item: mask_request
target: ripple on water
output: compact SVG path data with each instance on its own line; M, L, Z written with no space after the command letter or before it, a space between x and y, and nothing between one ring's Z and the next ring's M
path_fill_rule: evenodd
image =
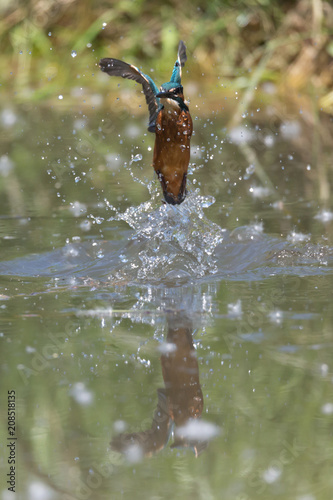
M43 276L65 278L70 284L72 278L91 278L112 283L134 284L139 283L169 287L195 284L199 280L239 279L246 280L256 280L276 274L298 274L309 275L325 273L332 265L333 249L326 246L311 244L309 236L282 238L265 234L263 225L256 223L237 228L230 233L206 217L203 209L214 203L214 198L201 196L198 191L191 192L180 206L163 205L151 188L151 199L137 206L131 206L122 213L107 203L113 214L107 221L103 219L101 224L112 228L113 240L107 241L101 239L82 241L76 239L68 240L62 248L49 252L34 254L0 263L0 274L16 276ZM118 222L126 222L130 229L126 232L118 227Z

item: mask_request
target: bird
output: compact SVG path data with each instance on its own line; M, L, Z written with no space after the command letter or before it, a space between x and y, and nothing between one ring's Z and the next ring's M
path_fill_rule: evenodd
M99 66L101 70L111 76L118 76L135 81L142 86L149 112L149 120L148 131L155 134L155 141L152 164L161 185L166 204L178 205L183 202L187 194L186 187L187 175L190 158L190 141L193 130L193 125L188 106L185 101L181 82L182 70L187 60L185 43L181 40L178 46L177 60L174 65L170 81L163 84L158 88L152 78L142 72L136 67L121 60L110 58L100 59Z

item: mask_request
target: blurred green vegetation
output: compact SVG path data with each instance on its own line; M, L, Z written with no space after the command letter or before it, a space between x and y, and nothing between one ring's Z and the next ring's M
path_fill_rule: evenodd
M321 107L330 113L333 109L333 7L330 1L316 0L282 1L278 0L210 1L189 0L181 2L170 0L161 4L153 1L133 0L108 1L70 0L2 0L0 7L1 84L3 95L10 93L19 101L40 100L67 92L73 83L96 88L101 80L93 75L98 73L97 63L100 57L111 56L124 59L144 68L154 68L161 76L170 72L170 57L173 61L179 39L185 39L190 57L190 71L193 81L205 75L205 84L212 86L217 77L234 88L245 89L264 81L274 81L286 95L291 87L297 92L314 88L319 95Z

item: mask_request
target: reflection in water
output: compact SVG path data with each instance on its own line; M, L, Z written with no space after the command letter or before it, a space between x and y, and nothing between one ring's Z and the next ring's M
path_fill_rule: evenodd
M170 313L167 316L168 327L167 342L161 346L161 360L162 370L165 387L157 390L158 396L158 402L154 414L151 428L142 432L128 433L123 433L117 436L112 440L111 447L116 450L125 453L130 460L137 459L143 456L148 456L162 449L168 442L173 425L175 437L173 447L192 447L196 456L206 448L207 440L200 425L195 427L191 426L191 419L196 419L201 416L203 408L203 397L199 379L199 369L192 336L192 321L182 312L178 311L176 314Z

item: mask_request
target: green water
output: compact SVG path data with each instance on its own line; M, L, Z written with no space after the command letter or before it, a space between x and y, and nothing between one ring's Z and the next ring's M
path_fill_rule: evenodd
M330 117L320 116L315 129L298 112L286 119L271 102L241 121L243 129L230 129L218 102L214 113L197 112L191 102L195 130L188 198L179 208L164 206L150 165L154 135L146 133L146 117L133 117L118 103L111 111L61 108L61 101L51 109L33 104L17 107L2 103L0 178L1 297L1 499L14 498L7 488L8 458L7 391L16 391L16 498L31 500L84 499L272 499L323 500L332 498L333 415L332 212L331 196L333 153L327 136L333 133Z

